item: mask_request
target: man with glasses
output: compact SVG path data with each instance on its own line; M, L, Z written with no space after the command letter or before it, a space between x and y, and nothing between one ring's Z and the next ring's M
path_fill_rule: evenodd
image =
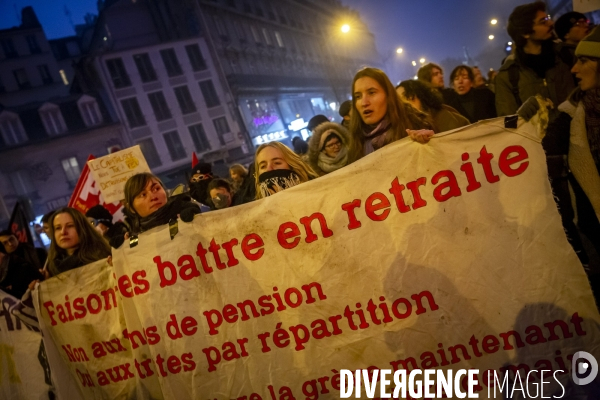
M548 113L551 120L558 114L557 106L567 99L570 92L576 87L571 75L569 63L561 59L557 45L553 41L555 37L553 20L547 15L545 3L541 2L535 2L516 7L509 17L507 30L512 39L515 46L515 52L507 58L500 70L496 80L496 108L499 116L515 114L520 106L531 96L539 95L551 101L555 108Z
M576 47L581 40L590 33L592 27L584 14L577 12L568 12L556 20L555 29L557 35L563 43L560 52L561 56L564 60L568 59L570 67L574 65L576 61L575 52Z

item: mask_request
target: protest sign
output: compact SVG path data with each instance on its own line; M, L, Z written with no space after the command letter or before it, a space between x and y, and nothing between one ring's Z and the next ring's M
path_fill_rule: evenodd
M122 210L122 206L120 202L106 203L103 195L99 189L87 163L86 164L81 173L69 202L68 206L76 209L84 214L91 208L99 204L106 208L113 216L113 220L117 221L123 219ZM95 159L94 155L90 155L87 161Z
M98 189L102 192L105 202L110 203L118 202L123 199L123 190L126 182L129 177L142 172L151 172L143 155L139 145L134 146L96 159L89 160L87 164L89 167Z
M600 320L584 270L566 239L548 182L544 153L532 125L526 124L517 130L505 129L501 118L435 136L427 146L403 139L335 172L253 203L197 216L191 224L179 222L179 231L172 241L166 225L142 234L136 247L123 246L113 252L113 268L88 266L42 283L40 288L39 315L44 320L64 363L70 368L84 398L103 395L108 398L314 399L340 397L340 369L479 369L476 391L487 399L488 369L502 374L546 369L568 376L572 355L582 349L600 359Z
M45 359L45 354L41 346L42 340L40 332L26 326L17 318L9 313L9 308L17 303L18 299L0 290L0 398L5 399L23 400L34 399L47 399L48 395L50 378L48 366Z

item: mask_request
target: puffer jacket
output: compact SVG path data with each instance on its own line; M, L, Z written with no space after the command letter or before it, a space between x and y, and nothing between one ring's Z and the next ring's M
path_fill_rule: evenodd
M565 101L575 86L572 76L570 72L571 67L563 62L560 57L556 56L556 64L551 69L547 70L544 78L539 77L533 70L523 65L519 61L514 54L508 57L500 69L495 81L495 100L497 115L502 116L516 114L519 105L512 90L513 86L510 81L510 75L509 70L512 68L518 68L519 72L518 89L521 103L525 102L528 98L539 94L543 97L551 100L555 108L549 111L550 120L553 120L559 113L557 109L558 105Z
M309 141L309 147L306 160L316 173L321 176L334 171L324 171L323 166L327 169L319 159L321 152L321 139L324 134L335 133L339 136L342 142L342 146L341 153L345 148L346 153L349 151L351 138L350 132L343 126L337 123L331 122L327 122L318 125ZM345 162L341 162L337 169L347 165L350 163L348 154Z

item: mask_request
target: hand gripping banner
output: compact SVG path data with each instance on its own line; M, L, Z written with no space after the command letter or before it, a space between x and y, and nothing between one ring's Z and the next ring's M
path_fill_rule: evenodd
M568 387L573 354L581 350L600 358L600 320L583 268L566 239L548 181L544 153L532 125L526 124L517 129L505 129L501 118L435 136L426 146L406 139L390 145L341 170L261 200L230 209L202 214L189 224L179 222L179 232L171 241L167 225L142 234L136 247L123 246L113 252L114 268L100 262L41 283L39 312L59 356L50 361L67 371L82 398L326 399L340 397L340 371L362 369L479 369L476 391L487 399L488 370L513 376L535 370L555 370Z

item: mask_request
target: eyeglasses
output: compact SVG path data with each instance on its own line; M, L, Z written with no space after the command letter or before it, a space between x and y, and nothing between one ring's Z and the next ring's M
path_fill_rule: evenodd
M574 26L585 27L589 26L589 21L585 19L581 19L574 23Z
M335 142L325 146L326 149L332 149L332 148L341 146L341 142L340 141L336 141L338 142Z
M548 15L547 16L541 19L537 22L534 23L534 25L544 25L551 21L551 17L552 16Z

